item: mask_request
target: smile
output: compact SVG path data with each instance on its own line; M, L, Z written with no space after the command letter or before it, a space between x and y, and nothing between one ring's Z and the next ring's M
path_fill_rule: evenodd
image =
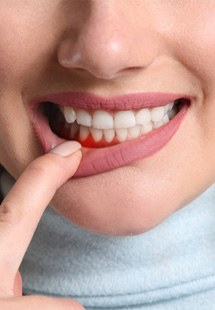
M49 119L49 123L52 130L59 136L68 140L76 140L81 142L82 146L91 147L104 147L114 145L126 141L134 139L164 125L177 114L181 101L179 100L160 107L155 107L151 109L147 108L137 110L117 111L96 110L76 109L68 106L62 107L52 103L45 103L44 108L45 114Z
M82 150L83 154L82 161L74 177L80 177L92 175L118 168L152 155L163 147L172 137L177 130L190 105L191 99L186 96L178 94L149 93L145 94L134 94L111 98L107 99L90 94L82 93L63 93L50 95L34 100L30 104L30 116L35 130L46 153L54 146L66 140L74 140L79 141L82 145Z

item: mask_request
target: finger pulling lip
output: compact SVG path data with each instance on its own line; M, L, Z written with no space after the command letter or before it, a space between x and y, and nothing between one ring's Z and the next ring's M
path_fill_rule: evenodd
M121 110L160 106L165 105L180 98L184 98L185 103L175 117L166 124L161 127L156 129L133 140L123 142L113 146L100 148L90 148L82 147L82 160L74 177L83 177L97 174L119 168L145 158L151 156L165 146L175 134L185 116L190 104L191 100L187 95L181 94L164 94L159 93L137 94L132 94L108 99L99 97L92 94L74 93L64 93L62 94L51 94L32 101L29 105L29 115L36 133L46 153L54 146L61 143L66 140L57 136L50 128L48 120L39 108L41 103L47 101L62 105L92 109L116 109Z

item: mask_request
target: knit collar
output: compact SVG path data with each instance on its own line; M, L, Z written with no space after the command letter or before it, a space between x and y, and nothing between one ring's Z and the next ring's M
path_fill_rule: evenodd
M178 211L157 227L141 235L130 237L106 237L91 233L77 227L50 208L47 209L40 223L21 267L23 277L24 289L26 293L44 294L60 296L69 296L77 299L88 308L108 309L122 307L126 309L135 305L147 305L153 303L159 304L165 300L198 293L203 290L208 290L215 287L215 184L205 192L184 208ZM7 186L2 184L4 191Z

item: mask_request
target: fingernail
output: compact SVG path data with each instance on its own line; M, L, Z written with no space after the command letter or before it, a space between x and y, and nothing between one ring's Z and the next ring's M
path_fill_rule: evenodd
M51 154L52 153L65 157L70 155L74 153L81 148L81 144L76 141L66 141L59 145L58 145L51 150Z

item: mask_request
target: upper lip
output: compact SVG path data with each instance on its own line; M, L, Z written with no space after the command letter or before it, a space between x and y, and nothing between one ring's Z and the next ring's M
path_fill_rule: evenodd
M76 108L80 108L98 110L98 109L111 110L126 110L146 108L161 106L163 106L178 99L184 98L185 99L191 99L187 94L175 93L162 93L158 92L140 93L136 93L128 94L112 97L104 97L96 95L91 93L81 92L66 92L64 93L57 93L45 95L38 98L34 100L32 100L31 105L33 106L39 103L46 102L50 102L55 103L62 106L68 106Z

